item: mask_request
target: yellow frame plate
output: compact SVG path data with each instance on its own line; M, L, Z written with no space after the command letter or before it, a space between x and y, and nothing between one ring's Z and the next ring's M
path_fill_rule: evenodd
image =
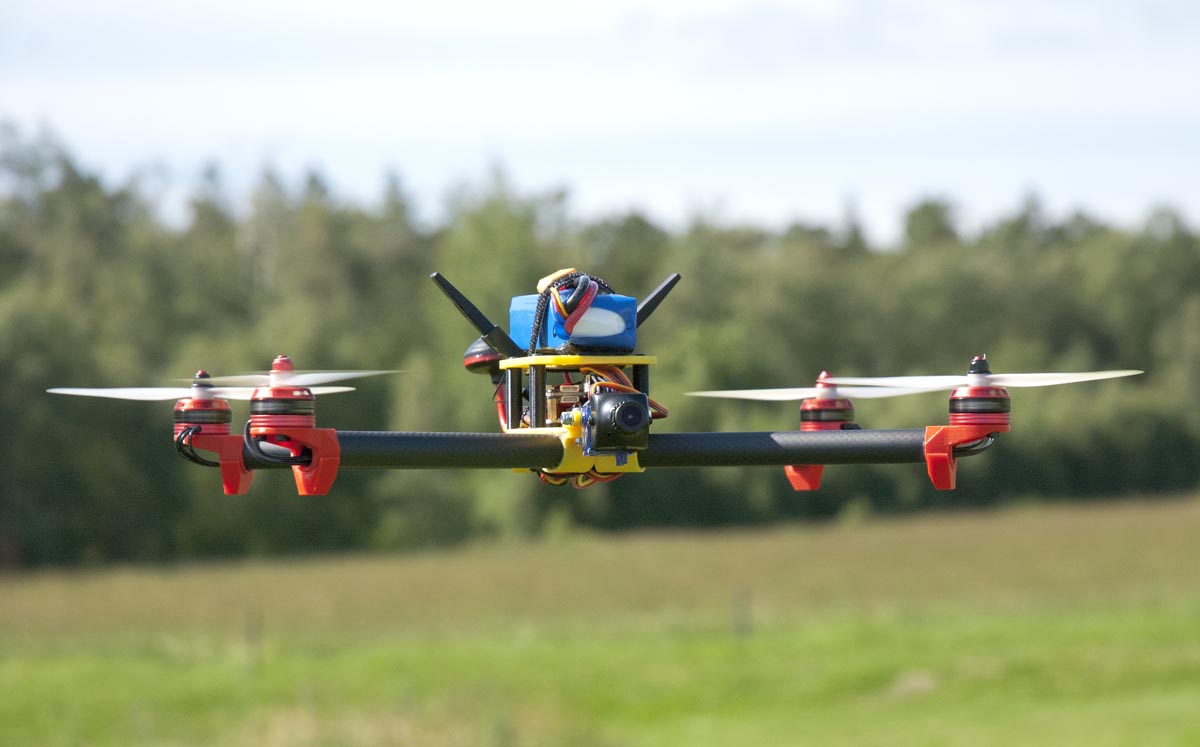
M516 369L526 370L532 366L544 366L550 369L569 369L573 370L589 366L614 366L655 365L658 359L654 356L636 355L613 356L563 355L536 355L524 357L503 359L500 363L501 370Z

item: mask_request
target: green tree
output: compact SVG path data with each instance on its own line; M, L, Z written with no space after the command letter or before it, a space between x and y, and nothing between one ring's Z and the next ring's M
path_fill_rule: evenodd
M909 209L905 216L904 227L904 246L909 249L920 249L959 241L954 207L948 200L937 198L925 198Z
M1080 212L1052 221L1034 197L972 238L960 233L949 199L921 200L905 216L907 252L870 252L853 206L837 228L798 223L781 231L698 218L682 230L670 230L635 212L587 222L572 219L566 192L522 193L500 172L453 195L444 218L424 227L398 176L387 177L379 204L352 205L314 172L295 184L266 171L242 215L214 168L200 176L183 225L168 224L154 211L145 180L108 184L46 135L25 138L10 126L0 133L0 419L8 428L0 447L0 565L93 562L361 548L392 549L543 530L549 516L611 530L642 526L721 526L828 517L849 505L896 513L934 506L977 506L1029 495L1082 499L1104 494L1193 489L1200 481L1200 430L1193 381L1198 359L1193 331L1200 313L1200 241L1179 211L1156 209L1139 230L1118 229ZM320 399L318 424L354 429L493 431L497 426L490 380L462 371L462 351L477 335L427 279L440 269L503 327L512 295L532 293L538 277L570 265L602 275L626 294L644 297L669 271L685 278L639 335L639 349L661 359L651 378L652 394L673 412L655 431L795 429L796 406L688 399L691 389L806 386L822 368L846 375L955 372L977 353L989 352L997 371L1138 367L1150 372L1139 380L1013 392L1015 433L990 452L964 463L957 493L936 494L917 465L830 469L818 494L796 494L774 469L661 470L580 492L545 487L528 475L483 471L342 472L334 497L297 498L284 471L263 472L248 496L222 497L217 474L173 458L170 405L59 398L43 393L48 386L115 386L164 382L203 366L224 374L263 367L278 352L290 352L301 366L403 368L404 375L361 381L357 393ZM913 427L946 421L944 394L859 402L858 421L868 427Z

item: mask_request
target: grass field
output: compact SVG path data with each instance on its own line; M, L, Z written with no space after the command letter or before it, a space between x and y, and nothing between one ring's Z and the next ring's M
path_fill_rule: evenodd
M576 536L534 546L499 545L417 555L33 574L0 578L0 745L419 745L1048 744L1127 745L1200 743L1200 500L1179 500L999 511L814 528L711 534L641 534L612 538Z

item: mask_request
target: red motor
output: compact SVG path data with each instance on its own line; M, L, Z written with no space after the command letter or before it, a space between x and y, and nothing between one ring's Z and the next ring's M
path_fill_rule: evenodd
M332 486L340 463L340 448L335 429L316 429L315 394L309 387L294 382L295 372L291 358L280 354L274 360L268 375L268 386L256 388L251 398L246 444L262 458L273 459L291 466L300 495L325 495ZM257 444L261 441L285 448L291 457L267 457Z
M212 396L211 391L210 375L205 370L200 370L194 375L191 398L179 399L174 408L174 439L178 439L181 433L190 428L196 428L196 432L211 435L229 435L232 416L229 402Z
M315 428L315 409L316 399L309 387L289 385L288 380L295 371L291 359L285 355L275 357L271 367L267 386L258 388L253 392L250 404L250 425L252 429L263 428Z
M1000 426L1006 431L1011 424L1011 402L1009 392L1003 387L991 385L988 379L991 373L986 356L976 356L971 362L967 375L967 385L955 388L950 395L949 404L949 424L954 425Z
M841 430L855 427L853 402L849 399L839 396L835 385L827 381L830 375L827 371L822 371L816 382L817 396L803 400L800 407L800 431L808 432ZM815 490L819 488L823 472L823 465L787 465L784 472L794 490L801 491Z
M825 381L829 376L828 371L822 371L817 380L816 387L821 393L815 397L804 400L800 407L800 431L809 431L841 430L853 425L854 411L852 400L837 396L837 387Z

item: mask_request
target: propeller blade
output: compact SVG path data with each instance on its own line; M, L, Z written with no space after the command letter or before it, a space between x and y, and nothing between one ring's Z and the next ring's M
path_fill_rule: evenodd
M794 401L813 398L827 397L832 392L830 387L804 387L748 390L727 390L688 392L689 396L766 401ZM927 391L938 391L931 389L921 389L890 387L857 386L836 386L836 397L872 399L917 394Z
M1056 385L1114 378L1136 375L1144 372L1139 370L1114 370L1109 371L1065 373L976 374L985 377L989 385L1005 387L1032 387ZM971 382L967 375L937 375L933 376L868 377L830 377L825 380L844 389L841 385L857 385L875 387L895 387L930 390L945 390L967 385Z
M207 380L212 384L226 387L243 387L251 389L268 385L268 374L242 374L240 375L232 375L211 377ZM186 379L179 379L180 382Z
M400 372L396 370L365 370L363 371L346 371L300 372L287 379L288 383L303 386L311 386L358 378L370 377Z
M869 387L892 387L904 389L934 391L944 389L950 389L967 384L967 379L966 375L935 375L931 376L866 377L827 377L825 381L839 386L846 385L855 385Z
M989 378L990 382L998 386L1011 387L1033 387L1065 384L1107 379L1143 374L1142 370L1111 370L1107 371L1068 373L1030 373L992 374Z
M50 393L68 395L144 401L159 401L183 399L196 397L200 392L191 387L126 387L124 388L55 388L46 390ZM251 400L256 387L246 386L237 387L211 387L204 390L205 394L217 398L246 401ZM311 387L313 395L331 394L354 391L353 387L339 386Z
M208 389L213 397L231 400L247 401L251 399L256 387L212 387ZM187 396L195 396L191 394Z
M722 390L686 392L688 396L765 401L787 401L800 400L817 396L818 389L814 386L804 388L790 388L743 390Z
M840 395L858 399L884 398L917 394L941 390L937 388L925 387L852 386L854 385L844 386L840 385L836 387Z
M323 387L311 387L310 389L314 395L320 395L341 393L355 391L355 387L339 386L325 386Z
M189 387L128 387L124 388L54 388L46 390L50 393L78 396L85 396L128 400L157 401L187 398L191 396L193 390Z
M308 387L351 379L395 373L400 373L396 370L364 370L360 371L322 371L278 372L273 374L282 386ZM270 385L272 374L258 373L211 377L210 381L215 384L227 386L264 387Z

